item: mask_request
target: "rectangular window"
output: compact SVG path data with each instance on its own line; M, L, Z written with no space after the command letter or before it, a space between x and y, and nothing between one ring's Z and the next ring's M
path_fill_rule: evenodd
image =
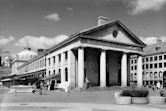
M146 58L146 62L150 61L148 60L150 59Z
M144 63L144 58L142 58L142 62Z
M150 61L152 62L153 61L153 57L150 57Z
M66 50L65 55L65 60L69 59L68 58L68 52Z
M154 68L153 67L153 64L150 64L150 69Z
M162 55L160 55L159 58L159 60L162 60Z
M135 66L135 70L137 70L137 66Z
M147 65L146 63L146 69L150 68L149 67L148 63Z
M45 59L44 63L45 61L45 67L46 65L46 57Z
M155 63L154 66L154 68L157 68L157 63Z
M61 60L61 54L58 55L59 63Z
M53 64L55 64L55 56L53 56Z
M131 60L131 64L133 64L133 60Z
M137 59L135 59L135 65L137 63Z
M131 70L133 70L133 66L131 66Z
M166 62L164 62L164 67L166 67Z
M51 58L48 58L49 66L51 64L50 59Z
M154 59L154 61L157 61L157 56L155 56Z
M166 55L164 55L164 59L166 60Z
M144 65L142 65L142 69L144 69Z
M162 63L159 63L159 68L162 68Z

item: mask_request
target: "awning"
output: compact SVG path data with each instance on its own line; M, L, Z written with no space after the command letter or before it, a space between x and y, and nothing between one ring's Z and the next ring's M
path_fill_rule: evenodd
M12 81L12 79L11 78L7 78L7 79L0 80L3 82L8 81Z
M29 73L31 74L25 74L15 75L17 76L13 78L15 79L19 79L24 77L28 77L29 76L34 75L34 73Z
M42 79L43 80L45 80L56 79L60 79L60 76L62 75L58 74L54 74L52 75L51 75Z

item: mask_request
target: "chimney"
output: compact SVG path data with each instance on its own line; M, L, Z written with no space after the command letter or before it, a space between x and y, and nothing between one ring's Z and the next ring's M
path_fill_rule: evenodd
M42 55L40 54L44 53L44 49L38 49L37 51L38 55Z
M100 26L107 23L108 22L108 18L103 16L99 16L98 19L98 26Z

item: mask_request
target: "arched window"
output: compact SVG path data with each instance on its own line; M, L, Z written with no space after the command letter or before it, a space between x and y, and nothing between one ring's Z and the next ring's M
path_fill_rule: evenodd
M53 70L53 74L55 74L55 70Z
M159 72L159 77L162 78L162 71Z
M146 72L146 77L149 78L150 76L149 72Z
M50 77L50 73L51 73L49 70L49 75Z
M154 72L154 78L157 78L158 77L157 72Z
M69 69L65 68L65 81L68 81L68 70Z
M59 74L61 74L61 69L58 70Z

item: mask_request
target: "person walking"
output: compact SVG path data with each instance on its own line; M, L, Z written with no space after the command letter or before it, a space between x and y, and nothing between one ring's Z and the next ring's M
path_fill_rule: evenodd
M44 87L43 81L40 81L40 85L39 94L42 95Z
M159 80L156 85L157 85L157 89L160 89L161 86Z

